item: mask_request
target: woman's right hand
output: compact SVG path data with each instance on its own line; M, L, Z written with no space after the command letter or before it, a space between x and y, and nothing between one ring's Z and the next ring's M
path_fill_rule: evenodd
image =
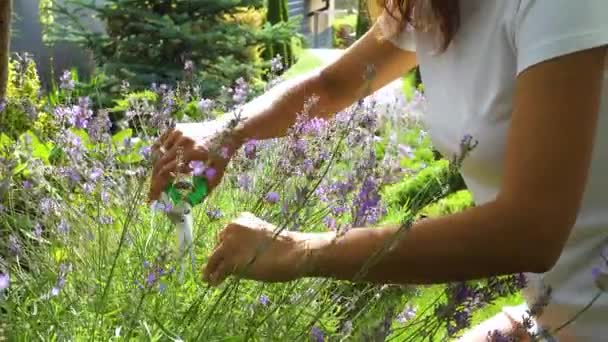
M229 134L218 120L205 123L191 123L179 124L165 132L152 147L152 152L155 157L148 199L150 203L158 199L168 184L173 180L176 173L190 173L194 171L191 166L191 162L196 161L202 162L205 167L213 169L203 174L208 178L209 191L211 191L220 183L226 167L229 161L241 144L237 139ZM181 160L178 162L178 154L181 154Z

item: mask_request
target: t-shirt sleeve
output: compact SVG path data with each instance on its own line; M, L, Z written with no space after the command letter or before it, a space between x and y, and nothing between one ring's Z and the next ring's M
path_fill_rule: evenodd
M522 0L516 18L514 29L514 39L517 56L517 70L518 74L533 65L559 56L608 44L608 0Z
M407 28L401 31L394 34L391 29L391 25L395 25L394 20L385 10L379 18L379 23L382 33L387 39L389 41L397 47L403 50L408 51L415 52L416 48L415 39L413 30Z

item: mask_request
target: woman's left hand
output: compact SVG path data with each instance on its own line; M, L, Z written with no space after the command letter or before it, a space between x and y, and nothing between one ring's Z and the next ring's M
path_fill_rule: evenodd
M307 262L306 241L303 234L286 231L282 232L275 237L275 226L256 217L249 213L243 213L238 218L227 225L219 235L219 241L203 271L203 279L214 287L220 284L229 276L233 275L248 279L269 282L282 282L294 280L305 275L305 269Z

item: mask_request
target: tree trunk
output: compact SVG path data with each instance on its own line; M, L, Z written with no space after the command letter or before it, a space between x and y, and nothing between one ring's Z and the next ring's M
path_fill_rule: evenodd
M0 100L5 100L8 77L8 68L10 48L11 29L12 4L12 0L0 0Z

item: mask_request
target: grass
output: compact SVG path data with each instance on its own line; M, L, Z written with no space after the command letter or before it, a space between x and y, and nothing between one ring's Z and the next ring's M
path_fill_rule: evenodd
M342 25L348 25L354 28L356 27L357 21L357 15L355 14L351 14L353 15L349 15L341 17L335 18L333 24L334 29L337 28Z
M297 76L304 74L313 70L323 65L323 61L315 55L309 50L305 49L300 49L296 53L298 60L284 75L284 79L290 79Z

